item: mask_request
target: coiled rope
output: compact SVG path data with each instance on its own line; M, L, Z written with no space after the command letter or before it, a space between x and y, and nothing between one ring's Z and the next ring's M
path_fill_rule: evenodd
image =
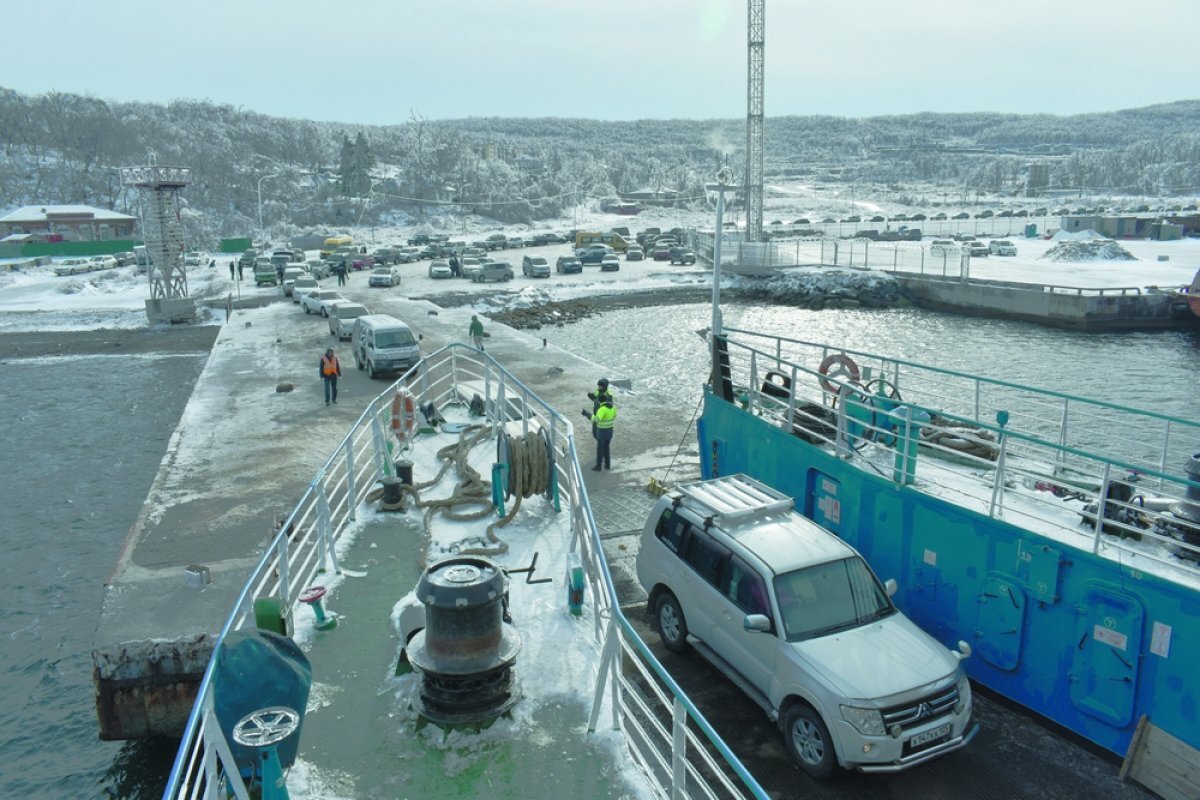
M491 483L485 480L467 461L472 447L491 437L493 426L469 425L460 430L458 441L439 450L436 455L443 463L436 476L427 482L401 487L401 493L412 497L416 506L424 510L423 519L424 531L428 538L432 516L439 511L447 520L468 521L483 518L494 512ZM504 434L509 461L508 497L515 497L516 501L505 516L489 525L484 536L469 537L450 546L449 550L465 555L498 555L507 552L509 546L495 534L495 530L508 524L519 511L522 498L545 493L550 485L550 468L548 454L548 440L544 432L540 430L516 437ZM426 501L421 499L420 492L439 483L452 464L460 479L449 497ZM382 487L369 492L366 499L371 502L382 498ZM464 506L476 506L470 510L457 510Z

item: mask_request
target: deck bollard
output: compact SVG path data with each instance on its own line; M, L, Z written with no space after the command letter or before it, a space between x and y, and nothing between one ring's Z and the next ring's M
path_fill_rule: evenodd
M298 598L300 602L310 605L317 620L315 627L319 630L327 630L337 626L337 618L331 614L327 615L321 601L326 593L326 587L319 585L314 585L303 591Z

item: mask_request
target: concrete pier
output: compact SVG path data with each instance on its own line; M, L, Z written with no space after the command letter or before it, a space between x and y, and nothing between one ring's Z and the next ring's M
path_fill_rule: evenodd
M1157 291L1135 288L1078 288L1052 285L991 280L946 278L897 274L913 303L921 308L1019 320L1084 331L1146 330L1200 328L1200 319L1189 308L1186 296L1174 291Z
M325 318L305 314L286 298L264 307L235 310L223 327L171 441L140 516L131 527L105 591L93 656L101 739L120 739L181 734L215 640L247 577L275 533L276 522L285 518L366 403L387 385L355 369L349 345L332 339ZM487 351L576 424L581 457L591 458L593 445L578 411L591 406L585 395L603 374L620 386L621 373L553 347L544 347L542 338L486 321ZM658 403L632 392L618 390L620 417L613 446L614 471L585 474L598 505L608 496L634 488L643 493L649 476L665 471L680 440L685 419L664 424ZM373 313L387 313L406 321L421 338L422 352L430 353L451 342L465 342L471 309L448 310L406 298L397 290L368 290L363 277L357 276L357 285L341 287L348 298L366 303ZM317 360L329 345L339 353L343 371L337 405L325 407ZM277 391L281 384L292 384L293 391Z

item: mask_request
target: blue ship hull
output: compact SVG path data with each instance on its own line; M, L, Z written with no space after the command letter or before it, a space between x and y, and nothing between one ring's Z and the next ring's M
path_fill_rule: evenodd
M859 468L819 446L807 442L706 390L704 412L697 426L703 477L709 478L743 472L795 497L797 509L842 536L865 556L881 578L898 580L897 604L922 627L949 646L964 639L975 651L965 664L972 679L1117 754L1125 755L1141 716L1195 748L1200 748L1200 683L1195 676L1200 660L1200 594L1192 587L1123 566L1114 561L930 495Z

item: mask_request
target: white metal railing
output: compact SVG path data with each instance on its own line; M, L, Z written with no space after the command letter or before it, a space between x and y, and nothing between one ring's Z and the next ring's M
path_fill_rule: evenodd
M1188 575L1200 578L1200 526L1174 510L1199 511L1200 484L1188 479L1187 466L1200 449L1200 422L851 350L832 351L825 345L735 329L726 329L735 400L779 427L829 447L858 466L903 483L918 482L921 489L980 512L1002 518L1098 553L1132 552ZM853 360L858 374L823 374L818 365L837 353ZM922 455L905 456L904 443L917 440ZM910 422L922 412L930 418L928 422ZM899 406L913 410L911 416L894 410Z
M229 632L254 624L254 602L260 598L277 598L285 616L291 614L300 593L321 570L340 572L335 547L354 519L357 508L381 477L391 473L394 439L387 424L391 400L400 384L409 390L418 404L464 402L480 392L492 424L519 418L526 434L532 426L546 432L553 445L559 497L570 516L571 552L578 554L594 605L594 637L604 643L605 660L597 680L590 730L596 729L597 713L607 688L612 697L613 725L624 733L634 760L642 767L658 796L675 798L695 792L709 798L768 797L654 656L621 610L579 466L572 425L490 356L456 343L429 356L374 398L324 464L253 570L217 638L214 656ZM210 657L164 793L165 800L250 797L213 713L213 678L215 659Z

